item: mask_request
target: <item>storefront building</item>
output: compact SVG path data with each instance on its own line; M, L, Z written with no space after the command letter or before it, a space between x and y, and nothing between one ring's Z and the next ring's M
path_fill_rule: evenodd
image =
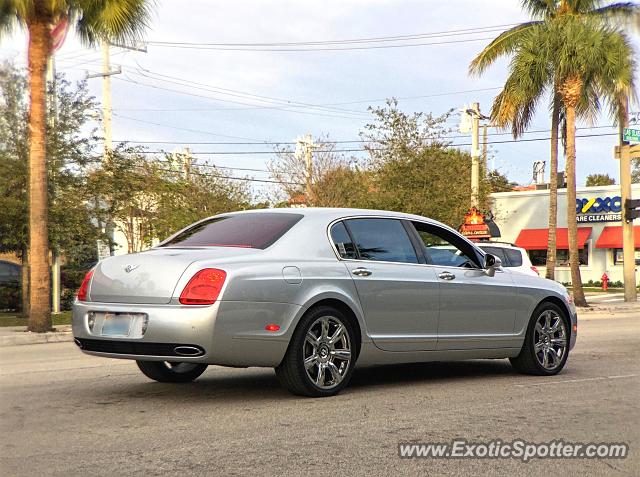
M621 220L622 206L619 186L577 187L577 199L578 241L582 282L600 281L605 272L611 282L623 281L622 250L622 224ZM548 237L549 189L497 193L492 194L493 204L492 209L493 219L500 230L501 237L493 240L510 242L527 250L533 264L543 277L545 272ZM556 280L563 282L571 282L568 258L568 242L566 189L559 189L558 196L557 257ZM640 266L640 221L636 220L635 231L636 264ZM633 184L631 197L640 198L640 184ZM636 279L640 284L640 277L637 273Z

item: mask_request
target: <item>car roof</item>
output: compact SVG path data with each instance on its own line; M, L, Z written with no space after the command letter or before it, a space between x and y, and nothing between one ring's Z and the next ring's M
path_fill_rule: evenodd
M441 225L438 221L422 216L400 212L383 210L352 208L338 208L316 207L302 207L298 208L280 208L258 209L253 209L221 214L219 215L229 215L253 213L287 213L319 218L326 218L332 220L352 216L382 216L402 218L410 220L419 220L436 224Z

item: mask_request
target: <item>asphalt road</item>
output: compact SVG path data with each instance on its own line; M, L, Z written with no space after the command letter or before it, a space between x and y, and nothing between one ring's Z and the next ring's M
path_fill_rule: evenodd
M0 348L0 475L77 475L327 475L540 475L545 473L575 475L640 475L640 315L630 313L600 318L594 315L580 322L578 343L561 375L549 378L516 375L506 360L422 364L357 370L351 385L338 397L322 399L297 398L280 388L271 369L230 369L211 367L197 382L173 386L148 381L132 362L83 356L70 342ZM525 464L514 460L402 460L397 457L398 441L442 442L459 437L470 440L513 439L542 442L560 438L566 441L627 441L632 452L627 460L535 460Z

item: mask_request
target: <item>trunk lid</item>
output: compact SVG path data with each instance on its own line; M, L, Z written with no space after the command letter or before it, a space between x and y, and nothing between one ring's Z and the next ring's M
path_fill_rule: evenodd
M205 260L226 259L260 252L263 250L226 247L194 248L174 248L169 247L154 249L138 253L111 257L99 263L92 278L89 294L91 301L110 303L155 304L168 304L171 300L175 288L182 275L188 266L196 261Z

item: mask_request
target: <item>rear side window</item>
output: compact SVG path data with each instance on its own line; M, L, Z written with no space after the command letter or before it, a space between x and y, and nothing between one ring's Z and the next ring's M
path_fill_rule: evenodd
M419 263L415 250L403 225L399 220L391 219L351 219L345 222L355 242L361 259L380 261L411 263Z
M339 222L334 225L331 229L331 237L336 248L341 258L349 259L353 259L357 258L357 253L350 237L343 223Z
M505 254L508 258L511 267L519 267L523 265L523 260L521 251L516 249L505 249Z
M218 217L204 221L189 228L161 246L166 247L196 247L217 246L265 249L280 238L304 216L300 214L282 213L245 213Z

